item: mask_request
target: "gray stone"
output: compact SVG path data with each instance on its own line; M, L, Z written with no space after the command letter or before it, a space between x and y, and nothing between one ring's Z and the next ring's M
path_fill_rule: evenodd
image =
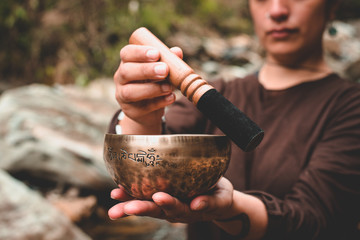
M345 70L345 75L350 79L355 81L360 82L360 59L355 62L350 64Z
M181 33L183 32L179 32L167 38L167 44L172 47L172 46L176 46L181 47L185 56L193 56L197 54L200 50L202 47L202 41L200 37L198 36L191 36L187 34Z
M104 135L110 118L118 106L101 95L95 96L93 89L89 88L85 90L77 87L52 87L36 84L6 91L0 98L0 167L12 173L53 181L63 184L68 184L90 189L105 189L114 186L106 170L102 157L102 150Z
M226 39L218 37L209 37L204 39L203 48L204 46L205 51L209 57L210 56L213 59L221 59L224 55L229 47L229 45Z
M351 24L338 21L333 22L333 27L335 27L337 32L335 36L331 36L326 30L324 36L324 47L326 59L332 69L333 69L341 75L347 76L346 69L353 65L359 58L360 54L360 39L356 36L359 34L358 29Z
M0 239L23 240L23 239L32 240L61 240L65 239L70 240L89 240L91 239L78 228L72 224L70 220L50 204L41 196L36 192L31 190L21 182L18 181L5 172L0 169L0 195L1 199L0 204Z

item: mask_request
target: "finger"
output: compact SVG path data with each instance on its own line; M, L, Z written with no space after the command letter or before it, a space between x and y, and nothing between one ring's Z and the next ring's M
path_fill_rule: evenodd
M123 201L127 201L133 199L133 197L128 194L123 188L112 189L110 196L111 194L111 198L116 200Z
M180 58L182 59L183 57L183 52L181 48L177 47L173 47L169 49Z
M120 57L122 62L154 62L159 60L160 58L160 53L156 48L149 46L137 45L133 45L129 44L131 45L127 45L121 49L120 53Z
M160 218L164 215L162 211L154 202L150 201L137 200L133 200L126 203L123 208L124 213L128 215L145 216L153 217L156 218Z
M123 207L124 207L125 204L124 203L120 203L118 204L117 204L108 210L108 214L109 218L113 220L124 217L128 216L124 211Z
M152 198L155 203L159 206L164 207L164 208L173 206L175 203L175 198L168 194L163 192L158 192L154 194L153 194Z
M169 68L168 65L162 62L148 63L136 63L132 62L124 63L122 62L117 70L114 75L114 79L115 83L124 84L134 81L142 81L151 79L154 80L164 80L167 76L169 72Z
M181 221L183 221L190 217L191 217L190 210L188 206L186 204L166 193L160 192L154 194L152 198L153 198L154 203L160 207L166 215L166 219L172 220L177 219Z
M195 211L214 212L215 212L219 209L226 209L231 207L233 198L233 187L229 180L222 178L218 183L214 190L214 193L211 195L202 195L195 198L190 204L190 208Z
M148 114L161 109L171 104L176 100L175 95L174 93L170 93L170 94L160 97L149 100L144 100L140 102L133 103L119 102L122 107L123 110L126 115L127 116L131 118L135 118L138 116L145 116Z
M148 99L152 99L154 98L163 96L168 95L173 92L172 91L173 89L171 85L166 81L161 81L163 82L155 83L150 82L148 83L136 83L123 85L117 89L119 96L120 101L122 102L129 103L136 102Z

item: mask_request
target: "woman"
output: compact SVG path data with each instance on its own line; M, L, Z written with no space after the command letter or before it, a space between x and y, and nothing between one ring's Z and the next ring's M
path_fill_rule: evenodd
M115 219L130 215L150 216L176 222L189 222L189 239L354 239L357 220L360 215L360 188L360 89L359 85L343 80L333 73L324 60L322 46L322 36L327 24L333 17L338 1L334 0L248 0L257 36L267 53L264 65L257 74L225 83L221 80L213 83L217 89L265 130L264 140L256 150L246 154L233 145L232 158L228 171L218 184L214 193L197 197L188 204L183 203L165 193L160 192L153 195L153 201L132 200L121 187L112 191L112 198L124 201L109 209L110 218ZM164 130L170 133L201 133L222 134L219 130L208 121L186 100L175 101L171 86L164 80L169 70L165 63L158 62L159 52L152 47L128 45L121 50L121 63L114 77L116 85L116 97L125 115L119 123L123 134L159 134ZM162 118L165 106L172 105L166 115L166 129L162 129ZM115 115L110 131L114 132L117 119ZM174 52L181 57L181 50L174 48Z

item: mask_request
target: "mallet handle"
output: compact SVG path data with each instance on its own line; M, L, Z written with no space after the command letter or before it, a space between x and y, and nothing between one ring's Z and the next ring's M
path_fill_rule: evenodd
M242 149L245 151L251 151L260 143L263 137L264 133L256 124L217 91L197 74L180 58L169 50L169 48L147 29L142 27L133 32L129 40L130 44L144 45L153 46L159 50L161 56L160 61L165 62L169 67L169 75L168 77L172 85L181 90L182 93L206 116Z

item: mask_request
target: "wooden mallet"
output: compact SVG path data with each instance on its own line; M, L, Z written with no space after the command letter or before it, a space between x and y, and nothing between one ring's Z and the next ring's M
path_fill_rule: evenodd
M181 90L182 94L186 96L203 114L238 146L246 152L251 151L257 147L263 139L264 131L255 123L210 85L197 74L180 58L169 50L169 48L147 29L142 27L133 32L129 40L129 44L145 45L152 46L159 50L161 56L160 61L165 62L169 67L169 79L172 85Z

